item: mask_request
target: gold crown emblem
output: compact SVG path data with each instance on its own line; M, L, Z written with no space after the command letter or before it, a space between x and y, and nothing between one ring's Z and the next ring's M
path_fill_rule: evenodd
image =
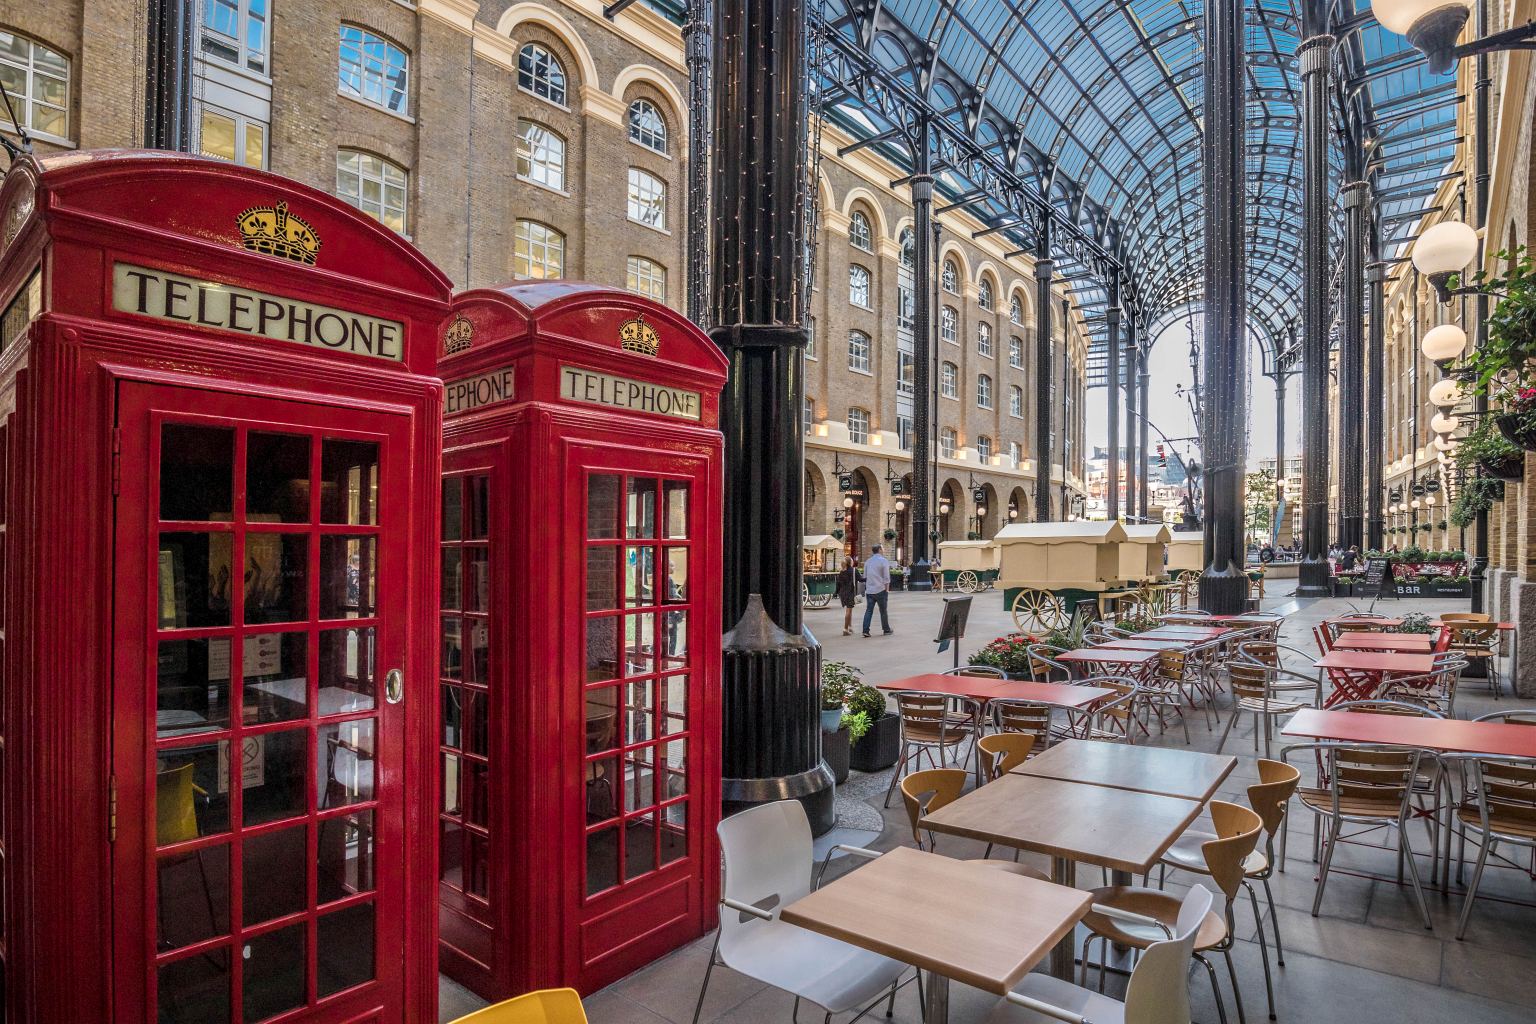
M619 334L623 350L649 356L656 356L659 348L659 337L654 328L645 322L642 315L637 315L635 318L624 322L621 326Z
M473 323L461 315L455 317L446 330L444 337L444 346L445 354L453 354L466 350L471 346L475 331Z
M237 223L245 249L314 266L321 241L311 226L299 216L289 214L286 202L280 202L275 206L249 208L239 215Z

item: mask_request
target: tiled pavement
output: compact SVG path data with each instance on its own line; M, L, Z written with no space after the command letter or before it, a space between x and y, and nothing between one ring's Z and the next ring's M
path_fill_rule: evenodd
M1277 1010L1280 1021L1391 1024L1436 1020L1463 1023L1532 1021L1536 1002L1536 907L1480 898L1465 941L1452 937L1461 896L1427 892L1434 928L1423 929L1409 891L1390 880L1396 865L1391 850L1341 845L1318 918L1309 916L1314 892L1311 814L1293 815L1285 872L1273 881L1287 965L1275 969ZM891 604L895 637L842 637L835 611L810 612L808 621L823 641L825 658L852 661L871 682L948 667L951 654L937 655L930 640L939 615L939 600L933 595L893 594ZM592 1024L686 1024L691 1021L711 942L707 936L585 1000ZM700 1020L725 1024L774 1024L791 1021L791 998L729 971L717 968ZM1264 1021L1264 984L1251 911L1238 909L1240 940L1234 953L1250 1020ZM1293 602L1288 594L1276 593L1264 604L1287 612L1286 641L1305 650L1311 648L1310 628L1321 617L1349 609L1346 601ZM1011 627L997 593L976 597L963 655ZM1218 796L1244 803L1246 786L1256 781L1250 725L1240 721L1227 747L1241 762ZM1521 871L1489 869L1483 894L1536 905L1536 884ZM949 1018L957 1024L983 1020L996 997L954 984ZM1458 716L1471 717L1494 707L1481 681L1468 681L1458 697ZM885 832L867 845L885 849L909 841L903 812L897 806L884 812ZM1217 1017L1204 971L1190 979L1195 1021L1215 1024ZM472 997L445 981L442 1008L445 1022L479 1004ZM895 1020L907 1024L921 1021L915 993L909 986L897 999ZM980 857L981 845L946 837L940 851L956 857ZM1213 750L1217 736L1191 716L1194 747ZM1426 602L1402 602L1402 610L1455 610ZM1229 1014L1232 1010L1229 981L1220 971ZM1167 888L1180 891L1181 876L1172 876ZM1412 839L1427 851L1422 830ZM1381 881L1361 876L1367 871L1386 876ZM820 1019L808 1007L802 1020Z

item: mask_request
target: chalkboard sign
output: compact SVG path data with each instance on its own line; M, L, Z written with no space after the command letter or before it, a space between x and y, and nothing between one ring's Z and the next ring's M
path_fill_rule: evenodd
M1373 558L1366 559L1365 582L1365 592L1380 597L1396 597L1394 582L1390 569L1390 561L1386 558Z

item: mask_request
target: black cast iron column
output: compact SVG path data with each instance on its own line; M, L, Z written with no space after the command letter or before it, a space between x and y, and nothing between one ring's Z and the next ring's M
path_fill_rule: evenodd
M697 325L707 328L710 299L710 272L709 247L711 228L709 213L710 135L710 87L712 0L689 0L689 21L683 29L689 83L688 188L687 200L686 313Z
M1300 303L1302 310L1302 361L1303 477L1302 488L1303 528L1303 555L1295 594L1299 597L1323 597L1331 595L1331 568L1328 562L1328 491L1330 434L1328 416L1329 351L1328 296L1328 129L1327 120L1334 37L1315 33L1315 25L1314 30L1298 49L1302 80L1302 155L1303 161L1302 276Z
M1050 384L1052 371L1051 340L1052 309L1051 286L1054 265L1050 255L1051 224L1048 216L1041 212L1035 267L1037 288L1036 387L1036 439L1035 522L1053 521L1051 489L1051 448L1050 437L1053 412L1050 401Z
M1120 421L1121 341L1120 337L1121 315L1118 278L1111 278L1108 287L1108 305L1106 311L1106 338L1108 362L1108 418L1107 429L1110 440L1108 447L1106 491L1107 519L1113 521L1120 517L1120 476L1121 463L1119 445Z
M1138 506L1139 514L1144 521L1150 520L1149 505L1149 393L1150 375L1147 369L1147 354L1138 345L1135 349L1140 397L1140 414L1138 428L1139 435L1138 444Z
M1127 339L1123 357L1127 367L1124 386L1126 407L1127 411L1124 438L1126 457L1126 501L1128 521L1134 522L1146 510L1138 508L1137 499L1139 491L1137 481L1138 462L1136 454L1137 422L1140 414L1138 402L1136 344L1132 339Z
M1340 455L1339 478L1340 543L1346 548L1363 543L1363 512L1362 489L1364 480L1363 449L1365 441L1363 420L1364 398L1364 267L1366 218L1370 200L1370 186L1364 181L1354 181L1342 186L1342 203L1345 213L1345 247L1341 283L1339 378L1339 405Z
M931 591L929 547L930 539L932 366L933 356L933 290L934 278L933 183L928 121L924 117L918 123L913 141L914 173L911 179L913 214L913 427L911 517L912 566L908 578L908 589L916 591Z
M193 4L188 0L148 0L145 77L145 148L190 151L193 139L192 129Z
M1200 608L1218 614L1240 613L1246 606L1248 582L1245 570L1244 497L1246 467L1247 359L1245 272L1245 45L1243 0L1208 0L1205 13L1203 166L1204 170L1204 367L1206 392L1202 438L1206 462L1206 549L1208 562L1200 580Z
M1366 269L1369 304L1366 362L1367 381L1366 390L1368 428L1366 434L1366 548L1372 550L1383 550L1385 542L1383 460L1388 431L1385 418L1384 341L1384 314L1386 266L1380 260L1379 213L1373 220L1371 228L1371 261Z
M712 336L731 362L721 417L725 441L724 546L724 656L722 692L724 724L722 801L727 814L763 802L792 798L803 802L816 835L833 827L833 775L820 757L820 647L801 619L804 350L807 336L800 301L804 252L807 127L804 80L806 21L804 0L724 0L716 4L713 39L714 142Z
M1473 227L1479 231L1480 237L1477 258L1478 270L1485 266L1487 247L1486 231L1489 202L1490 158L1490 94L1492 83L1488 55L1480 52L1475 61ZM1488 513L1485 508L1476 515L1473 555L1470 577L1470 610L1480 614L1486 607L1485 574L1489 560ZM1480 290L1475 298L1476 347L1481 349L1486 341L1489 310L1487 293ZM1488 33L1489 0L1478 0L1474 28L1476 39L1484 38ZM1480 417L1488 414L1488 397L1485 389L1480 389L1474 400L1474 412Z
M1284 514L1283 499L1286 476L1285 465L1285 450L1287 371L1277 364L1274 377L1276 408L1276 457L1275 490L1276 499L1275 520L1270 526L1277 541L1279 537L1280 517Z

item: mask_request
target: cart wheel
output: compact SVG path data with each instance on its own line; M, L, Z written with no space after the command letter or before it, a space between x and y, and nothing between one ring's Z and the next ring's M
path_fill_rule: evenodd
M802 603L804 607L813 607L812 602L812 598L807 584L803 582L802 585Z
M1058 598L1047 591L1025 588L1015 598L1011 611L1015 626L1022 632L1057 629L1066 626L1067 617Z
M976 573L970 570L962 570L957 574L955 582L956 588L965 593L974 593L981 588L980 580Z
M833 596L831 593L823 594L811 595L808 602L809 607L813 609L820 609L828 606Z
M1199 569L1187 573L1181 577L1180 600L1181 610L1189 610L1193 608L1198 608L1199 600L1199 583L1202 573Z

